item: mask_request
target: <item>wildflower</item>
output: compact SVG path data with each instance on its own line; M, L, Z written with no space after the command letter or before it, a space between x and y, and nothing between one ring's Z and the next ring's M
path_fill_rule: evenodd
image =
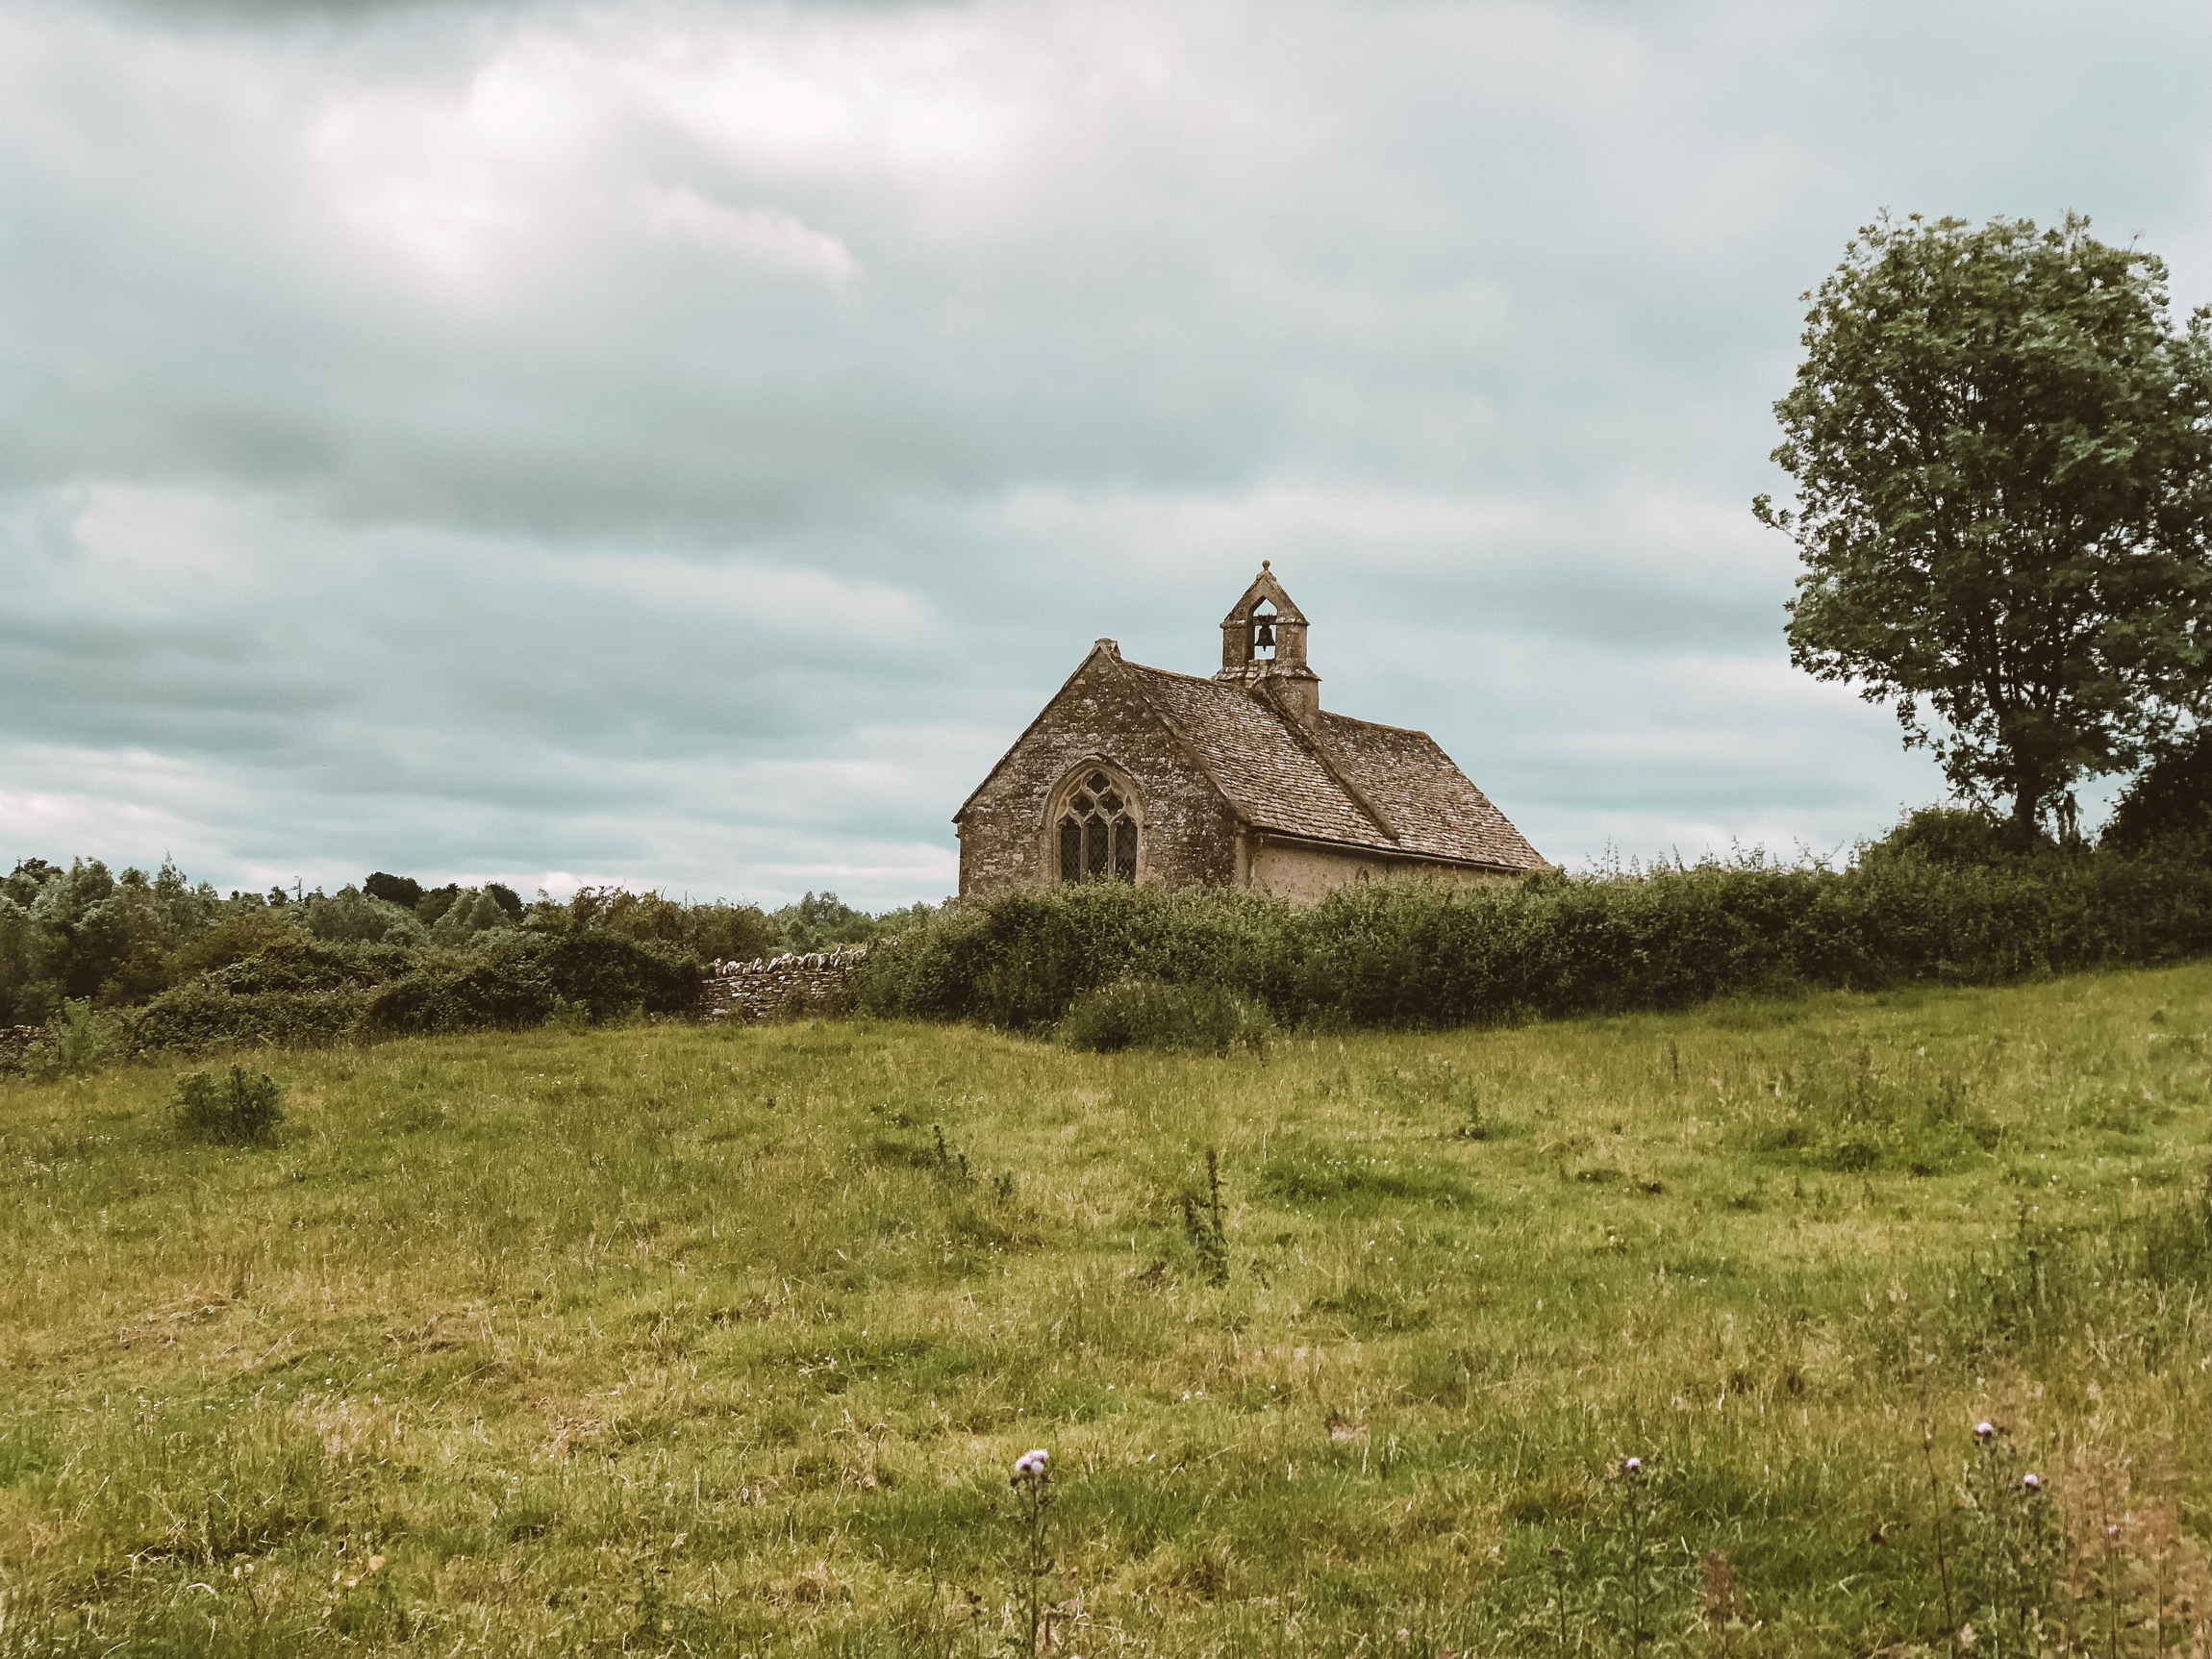
M1631 1456L1621 1460L1620 1467L1621 1472L1625 1474L1636 1474L1642 1472L1644 1466L1641 1457Z
M373 1573L382 1570L386 1564L386 1557L382 1554L374 1554L369 1559L367 1565L368 1572Z
M1014 1483L1018 1484L1023 1478L1040 1478L1044 1476L1048 1454L1043 1448L1030 1450L1019 1459L1015 1466Z
M1974 1430L1977 1439L1985 1441L1995 1433L1995 1426L1992 1422L1985 1420L1976 1424Z
M2031 1470L2023 1475L2022 1481L2023 1488L2030 1492L2039 1491L2042 1484L2039 1476Z

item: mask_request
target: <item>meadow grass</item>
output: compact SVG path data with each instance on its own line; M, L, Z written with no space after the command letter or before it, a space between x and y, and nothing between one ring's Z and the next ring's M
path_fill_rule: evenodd
M2016 1615L2096 1652L2185 1652L2212 1492L2212 1314L2207 1308L2212 979L2198 966L1988 990L1846 996L1440 1034L1302 1034L1226 1058L1074 1052L972 1028L863 1022L489 1033L248 1057L285 1088L288 1117L266 1147L194 1143L172 1110L180 1068L134 1065L59 1083L0 1082L0 1654L969 1654L1022 1637L1033 1532L1008 1474L1031 1446L1051 1452L1047 1649L1066 1654L1948 1651L1956 1626L1980 1617L1979 1651L2002 1653ZM2014 1505L2023 1469L2051 1483L2049 1510Z

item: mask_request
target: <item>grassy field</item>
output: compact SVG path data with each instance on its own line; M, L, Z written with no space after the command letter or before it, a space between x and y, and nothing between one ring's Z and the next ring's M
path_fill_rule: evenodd
M1081 1055L978 1030L858 1023L528 1032L265 1056L289 1116L267 1148L191 1144L170 1120L179 1068L133 1066L57 1084L0 1083L0 1654L971 1653L1024 1639L1027 1541L1007 1476L1031 1446L1051 1452L1047 1648L1063 1654L1945 1653L1970 1621L1977 1653L2200 1651L2212 1481L2212 1219L2203 1186L2212 1119L2212 979L2201 967L1980 991L1851 997L1438 1035L1302 1036L1232 1059Z

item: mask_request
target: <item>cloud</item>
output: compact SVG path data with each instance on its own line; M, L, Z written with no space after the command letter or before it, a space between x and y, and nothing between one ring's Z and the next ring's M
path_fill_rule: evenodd
M727 208L705 200L687 187L647 188L642 200L642 218L647 228L659 235L729 254L748 262L842 282L858 273L860 265L843 241L810 227L789 214L773 210Z
M872 904L939 895L953 880L948 814L1100 633L1139 660L1203 672L1222 610L1268 557L1308 612L1331 706L1433 731L1550 855L1850 838L1941 789L1884 712L1792 671L1779 639L1792 550L1750 521L1809 288L1875 207L2049 216L2074 206L2169 256L2183 304L2212 294L2212 153L2199 113L2212 22L2178 3L2127 13L1877 6L1356 5L1320 0L847 6L498 4L80 6L25 0L0 21L0 855L179 857L227 886L398 868L556 884L587 875L773 898L825 884Z

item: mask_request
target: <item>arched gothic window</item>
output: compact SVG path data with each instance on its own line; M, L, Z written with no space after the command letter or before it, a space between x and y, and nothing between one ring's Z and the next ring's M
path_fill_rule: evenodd
M1132 805L1103 771L1093 771L1074 788L1058 825L1060 870L1062 882L1109 879L1134 883L1137 875L1139 828Z

